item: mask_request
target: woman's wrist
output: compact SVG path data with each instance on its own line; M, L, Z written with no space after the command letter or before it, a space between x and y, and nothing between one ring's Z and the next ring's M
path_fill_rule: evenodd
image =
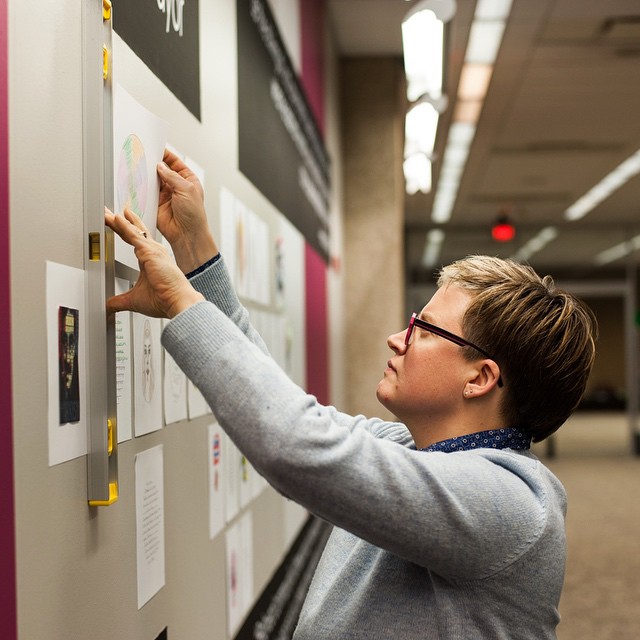
M200 302L205 301L205 297L200 293L191 288L190 290L181 295L167 311L167 317L170 319L197 303Z
M195 269L189 272L185 273L186 278L189 280L200 273L201 273L217 262L220 259L221 255L219 252L203 263Z
M210 233L206 233L194 239L190 245L176 246L172 247L177 264L183 273L187 274L197 269L203 264L219 253L217 246Z

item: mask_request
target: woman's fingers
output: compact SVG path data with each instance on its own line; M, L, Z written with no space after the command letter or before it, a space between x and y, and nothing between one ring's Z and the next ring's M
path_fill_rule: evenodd
M140 242L151 237L151 235L146 227L139 217L132 211L126 208L123 215L115 215L105 207L105 223L126 242L136 247L140 245Z
M152 237L149 231L142 221L142 219L134 212L130 208L125 207L123 211L125 218L143 234L147 235L143 237Z

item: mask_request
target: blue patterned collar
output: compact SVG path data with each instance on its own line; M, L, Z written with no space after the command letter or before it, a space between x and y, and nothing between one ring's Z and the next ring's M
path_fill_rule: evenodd
M432 452L452 452L470 450L482 448L504 449L507 448L519 450L530 448L531 440L531 436L523 430L517 427L509 427L500 429L488 430L461 436L457 436L446 440L435 443L419 451Z

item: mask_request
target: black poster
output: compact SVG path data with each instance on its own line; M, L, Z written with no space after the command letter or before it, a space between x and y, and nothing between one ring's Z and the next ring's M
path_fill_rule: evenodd
M199 50L199 9L198 0L113 0L113 21L114 29L151 70L189 110L199 120L201 116L200 93Z
M239 169L292 223L303 235L312 247L328 262L329 249L328 224L329 185L329 160L324 144L302 88L294 71L266 0L237 0L239 145Z

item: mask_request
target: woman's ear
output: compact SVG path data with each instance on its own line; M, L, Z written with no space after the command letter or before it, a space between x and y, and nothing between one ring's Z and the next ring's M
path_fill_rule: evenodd
M498 386L501 386L501 377L499 365L494 361L488 359L478 362L478 367L475 371L473 376L466 383L464 389L464 395L466 398L479 397L485 395Z

